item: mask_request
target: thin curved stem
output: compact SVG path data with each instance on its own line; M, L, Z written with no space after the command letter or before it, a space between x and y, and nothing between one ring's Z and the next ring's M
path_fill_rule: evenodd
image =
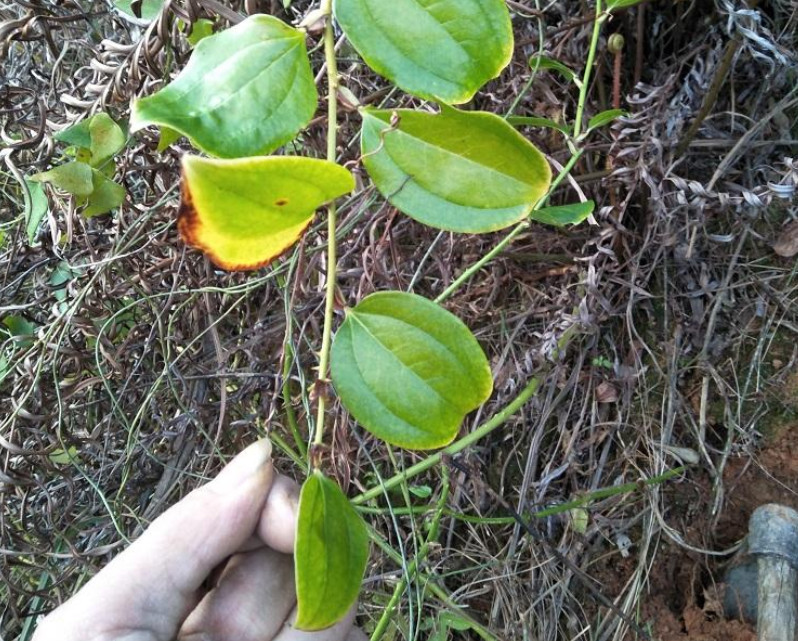
M500 426L511 417L531 398L535 395L540 385L542 377L538 376L532 378L513 401L489 420L475 430L443 449L390 478L382 481L379 485L351 499L352 504L360 504L380 496L386 491L440 463L444 456L451 456L465 449L475 443Z
M595 59L601 27L603 23L606 19L606 15L602 13L602 4L601 0L596 0L595 19L593 25L593 29L585 69L579 91L579 95L573 131L573 138L578 140L582 129L583 112L585 107L591 72Z
M319 356L317 414L313 443L320 446L323 441L330 352L334 311L337 259L336 234L337 213L336 206L333 201L328 207L327 228L327 261L325 311L321 350ZM332 0L324 0L321 7L326 17L326 24L323 38L328 82L328 97L327 161L336 162L337 120L337 101L338 75L332 19Z
M443 302L467 282L482 268L502 251L522 232L530 226L529 220L524 220L516 225L496 246L469 267L446 288L434 301L439 304ZM545 205L554 191L568 175L582 154L583 150L577 150L572 155L568 162L554 179L546 194L535 207L535 210Z

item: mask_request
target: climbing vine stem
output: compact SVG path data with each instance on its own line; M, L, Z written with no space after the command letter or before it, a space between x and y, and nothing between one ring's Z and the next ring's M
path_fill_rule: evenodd
M318 374L318 383L317 416L314 435L314 445L322 445L323 439L327 397L328 391L329 357L330 353L334 312L337 261L336 230L337 212L335 202L331 202L327 210L327 259L325 311L321 349L319 357ZM325 16L325 28L323 38L328 84L328 96L327 161L336 162L337 120L337 102L338 76L332 16L332 0L323 0L321 8Z

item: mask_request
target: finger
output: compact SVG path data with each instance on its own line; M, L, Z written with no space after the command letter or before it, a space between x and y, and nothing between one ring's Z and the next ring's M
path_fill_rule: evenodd
M265 545L286 554L293 554L300 487L291 479L281 475L275 474L260 520L257 531L239 548L239 552L250 552L261 548Z
M52 622L45 628L60 632L56 638L60 641L82 640L105 634L110 638L119 630L146 630L156 639L172 640L185 617L197 602L197 590L213 568L236 551L256 529L272 480L271 445L263 439L244 450L211 482L196 490L156 519L140 538L112 561L75 596L48 617ZM47 636L39 636L36 641L50 641Z
M293 480L277 474L272 485L258 525L258 535L265 544L274 549L287 554L293 554L294 547L300 488Z
M178 636L179 641L224 641L232 639L239 641L261 641L274 638L295 605L295 588L293 574L293 557L263 547L256 551L234 555L224 570L217 586L206 595L186 620Z
M356 606L354 606L341 621L326 629L314 632L301 631L293 627L290 622L294 622L296 615L296 610L293 611L289 619L276 637L272 641L345 641L353 628L353 625L356 612Z

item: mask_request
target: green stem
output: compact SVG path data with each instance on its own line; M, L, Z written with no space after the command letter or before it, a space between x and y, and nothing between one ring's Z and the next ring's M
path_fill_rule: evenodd
M326 390L328 383L329 357L331 344L334 312L337 259L336 234L336 207L334 202L328 206L327 231L328 237L325 312L321 350L319 356L318 379L319 384L318 406L314 438L314 444L319 445L323 443L324 424L326 407ZM328 83L328 97L327 161L336 162L337 118L337 101L338 75L332 19L332 0L324 0L321 7L326 17L324 36L324 46Z
M444 605L461 618L470 622L472 628L479 636L487 641L499 641L487 629L478 622L464 609L452 600L449 594L440 586L435 583L437 578L429 573L421 571L418 578L425 581L425 588L434 594ZM370 539L375 543L385 555L399 565L403 565L403 558L372 526L367 524Z
M442 471L442 491L435 507L435 511L428 534L417 555L408 566L406 572L395 587L394 591L379 620L369 641L379 641L384 635L400 600L409 582L416 575L419 566L426 558L432 543L437 542L440 520L444 513L444 509L449 493L449 486L448 469L444 467Z
M463 285L471 279L474 275L503 250L522 232L531 225L527 219L516 225L496 246L468 268L445 289L434 301L439 304L447 299ZM553 181L545 196L536 204L533 212L546 204L554 191L569 174L582 154L583 150L578 150L572 156Z
M591 39L586 65L580 88L573 133L573 138L578 139L581 133L583 116L587 95L592 67L594 63L597 50L601 26L606 19L606 15L602 14L601 0L596 0L595 17Z
M350 501L355 505L364 503L381 495L399 484L440 463L444 456L452 456L467 448L489 434L504 423L512 416L531 398L536 394L542 379L542 375L532 378L515 398L489 420L475 430L445 448L386 480L379 485L355 497Z
M292 449L290 445L278 434L273 432L269 435L269 439L285 454L301 469L307 473L307 464L302 455Z
M483 438L501 425L523 407L526 402L536 394L540 385L549 370L545 370L536 376L530 378L526 385L512 401L490 419L471 433L407 469L382 482L377 486L351 499L352 504L357 505L377 497L399 484L436 465L446 456L453 456ZM555 354L558 359L562 357L567 347L576 333L577 326L573 325L564 331L562 336L558 340Z
M656 486L681 474L686 470L686 466L680 466L650 478L598 489L564 503L556 505L534 512L520 515L525 519L540 519L570 511L577 508L586 506L593 502L623 494L630 494L645 487ZM511 525L517 523L513 516L483 517L465 514L448 509L443 509L443 515L460 521L485 525ZM363 506L357 508L360 513L380 515L390 512L397 516L413 515L417 516L427 514L436 509L426 505L420 505L403 508L382 508Z

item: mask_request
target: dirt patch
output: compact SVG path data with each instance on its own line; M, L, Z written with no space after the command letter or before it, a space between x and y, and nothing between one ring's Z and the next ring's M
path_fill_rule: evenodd
M756 507L766 503L778 503L798 509L798 422L784 426L761 451L751 457L730 459L724 474L725 499L722 513L713 530L710 520L711 482L708 476L692 477L689 481L664 487L667 522L683 536L688 544L697 548L719 550L730 548L747 534L750 515ZM639 622L655 641L747 641L756 639L755 627L742 621L724 619L722 604L723 578L732 558L704 555L687 549L663 537L656 561L649 574L647 588L641 596ZM600 581L607 595L618 595L634 572L637 558L619 559L614 555L591 567L591 575Z
M748 519L755 508L766 503L777 503L798 509L798 424L793 424L783 429L773 442L756 456L748 460L731 460L724 475L726 498L725 508L718 523L715 533L716 541L722 545L738 539L747 531Z

